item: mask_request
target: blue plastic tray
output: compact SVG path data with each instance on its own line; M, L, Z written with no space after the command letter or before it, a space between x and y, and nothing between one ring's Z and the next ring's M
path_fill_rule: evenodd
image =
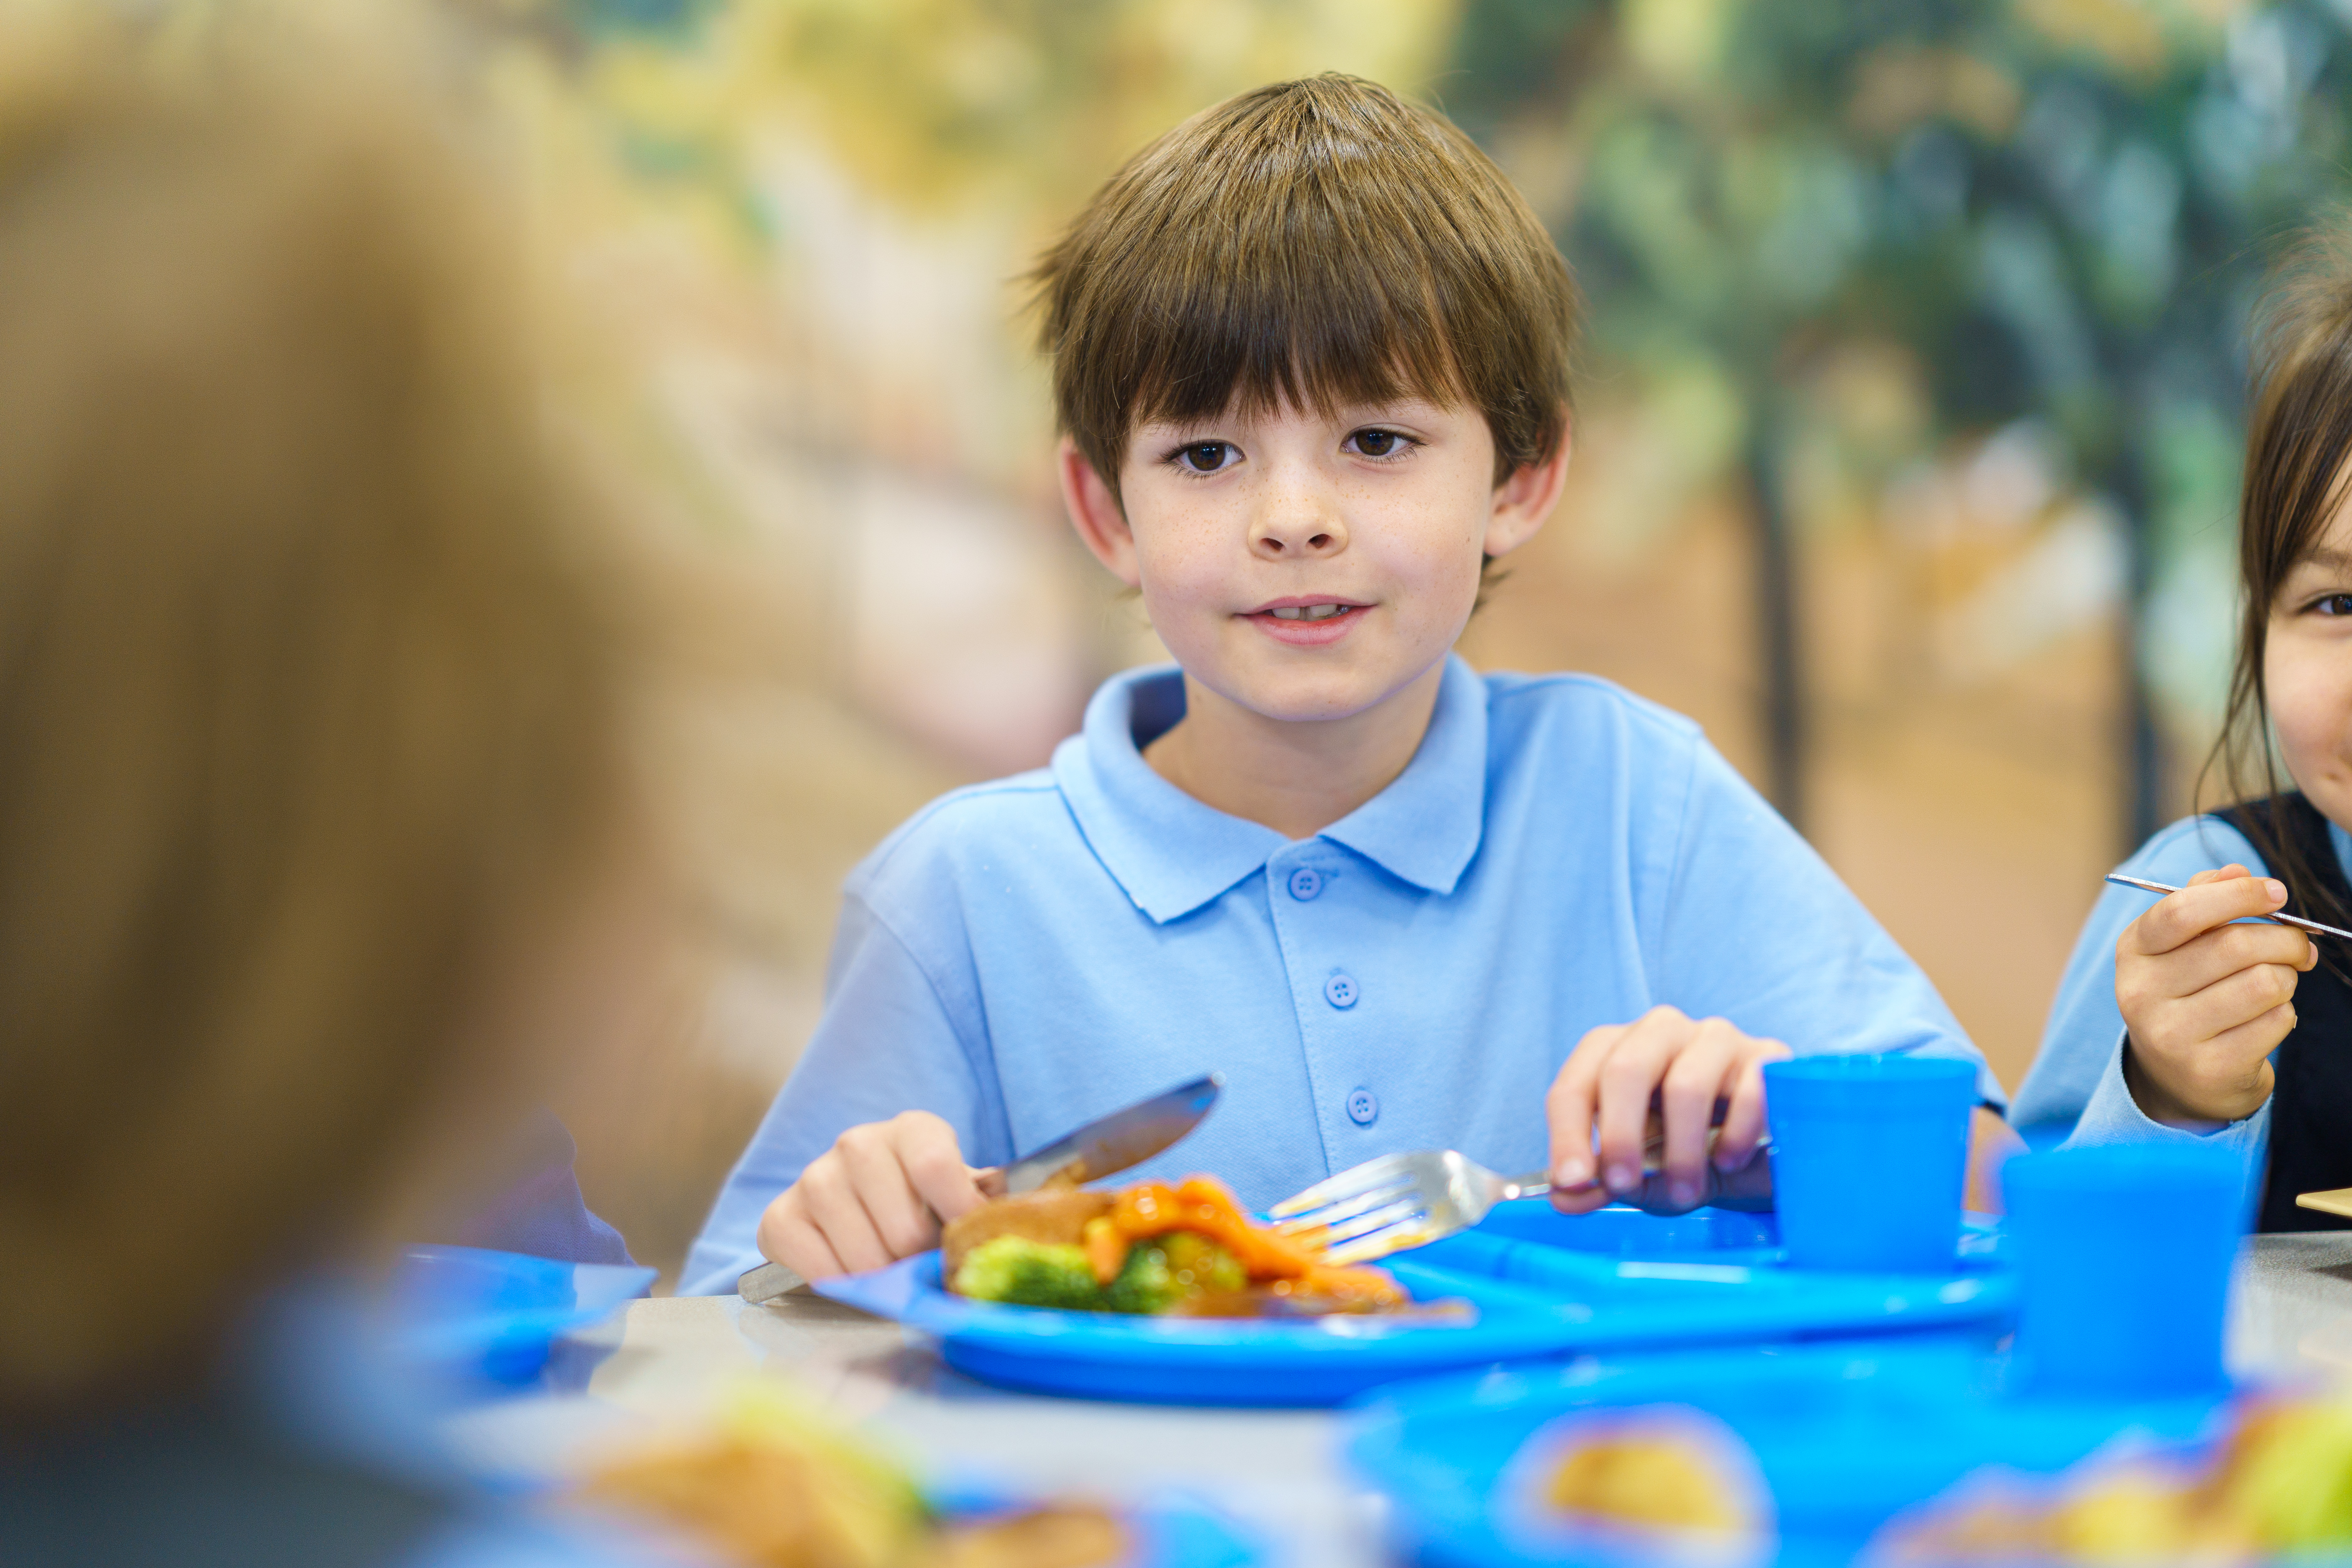
M478 1380L504 1387L520 1386L540 1376L559 1337L602 1321L630 1300L646 1296L657 1273L652 1268L570 1263L506 1252L451 1246L409 1247L394 1279L393 1299L400 1327L393 1337L392 1352L413 1368L445 1377Z
M1752 1450L1776 1510L1780 1535L1773 1558L1785 1568L1847 1563L1891 1517L1990 1464L2040 1475L2060 1471L2129 1429L2160 1443L2194 1443L2210 1436L2227 1394L2137 1404L2026 1398L2005 1391L2006 1363L1955 1342L1884 1340L1861 1343L1718 1350L1560 1366L1513 1368L1395 1386L1370 1398L1348 1417L1346 1446L1350 1463L1392 1500L1391 1525L1399 1555L1433 1568L1574 1563L1591 1568L1626 1568L1637 1559L1622 1538L1571 1532L1528 1502L1529 1478L1511 1468L1525 1445L1543 1428L1592 1413L1639 1405L1682 1405L1719 1418Z
M1783 1342L1818 1336L2002 1325L2014 1311L2015 1279L1979 1229L1947 1276L1813 1274L1782 1268L1766 1225L1745 1215L1664 1220L1617 1209L1571 1219L1538 1202L1505 1205L1478 1229L1385 1262L1419 1302L1463 1298L1475 1308L1475 1321L1448 1325L1350 1316L1307 1321L1157 1319L1039 1310L967 1300L941 1289L938 1253L927 1253L876 1272L822 1282L820 1292L937 1336L949 1364L993 1384L1060 1394L1183 1405L1308 1405L1333 1404L1381 1384L1465 1367L1604 1350L1724 1342Z

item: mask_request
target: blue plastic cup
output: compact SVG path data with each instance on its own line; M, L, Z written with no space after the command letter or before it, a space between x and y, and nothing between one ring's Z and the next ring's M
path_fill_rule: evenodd
M2040 1393L2153 1398L2207 1393L2226 1387L2222 1352L2231 1276L2246 1220L2240 1159L2231 1152L2195 1146L2142 1144L2021 1155L2001 1167L2001 1185L2021 1265L2022 1292L2017 1349L2021 1385Z
M1893 1054L1811 1056L1767 1064L1763 1069L1769 1125L1775 1206L1784 1254L1792 1267L1852 1271L1941 1273L1955 1268L1972 1110L1978 1100L1975 1067L1967 1061Z

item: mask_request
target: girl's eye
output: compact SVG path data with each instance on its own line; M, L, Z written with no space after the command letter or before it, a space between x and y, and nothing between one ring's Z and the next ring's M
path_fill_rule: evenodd
M1391 431L1374 428L1368 428L1351 433L1349 442L1360 455L1376 458L1391 457L1404 449L1410 443L1409 438Z
M1211 441L1192 444L1179 449L1176 455L1181 465L1192 471L1203 474L1215 472L1227 466L1229 458L1235 456L1234 449L1229 442Z
M2324 616L2352 616L2352 594L2337 594L2323 597L2310 606L2315 611Z

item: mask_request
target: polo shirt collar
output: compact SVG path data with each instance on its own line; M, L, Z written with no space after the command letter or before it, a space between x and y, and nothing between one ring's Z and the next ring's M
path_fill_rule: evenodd
M1163 732L1183 710L1181 672L1165 664L1126 672L1107 681L1090 700L1081 733L1055 749L1052 773L1092 851L1135 904L1159 924L1190 914L1258 870L1291 842L1269 827L1217 811L1166 782L1145 761L1134 740L1137 728ZM1404 772L1378 795L1318 835L1368 858L1403 881L1437 893L1451 893L1478 849L1483 829L1487 742L1486 685L1458 657L1448 656L1428 731Z

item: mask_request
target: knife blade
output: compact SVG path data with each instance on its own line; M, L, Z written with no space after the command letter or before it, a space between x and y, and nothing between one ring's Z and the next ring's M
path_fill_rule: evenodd
M1156 1155L1187 1136L1212 1110L1222 1090L1222 1075L1212 1073L1097 1119L1006 1166L978 1173L979 1185L992 1195L1011 1195L1034 1191L1056 1178L1074 1185L1118 1173ZM749 1304L762 1305L804 1286L803 1276L781 1264L768 1263L748 1271L739 1279L739 1295Z
M1222 1078L1214 1072L1093 1121L1002 1169L1002 1186L1008 1195L1034 1191L1057 1178L1077 1185L1124 1171L1160 1152L1183 1138L1207 1116L1222 1091Z

